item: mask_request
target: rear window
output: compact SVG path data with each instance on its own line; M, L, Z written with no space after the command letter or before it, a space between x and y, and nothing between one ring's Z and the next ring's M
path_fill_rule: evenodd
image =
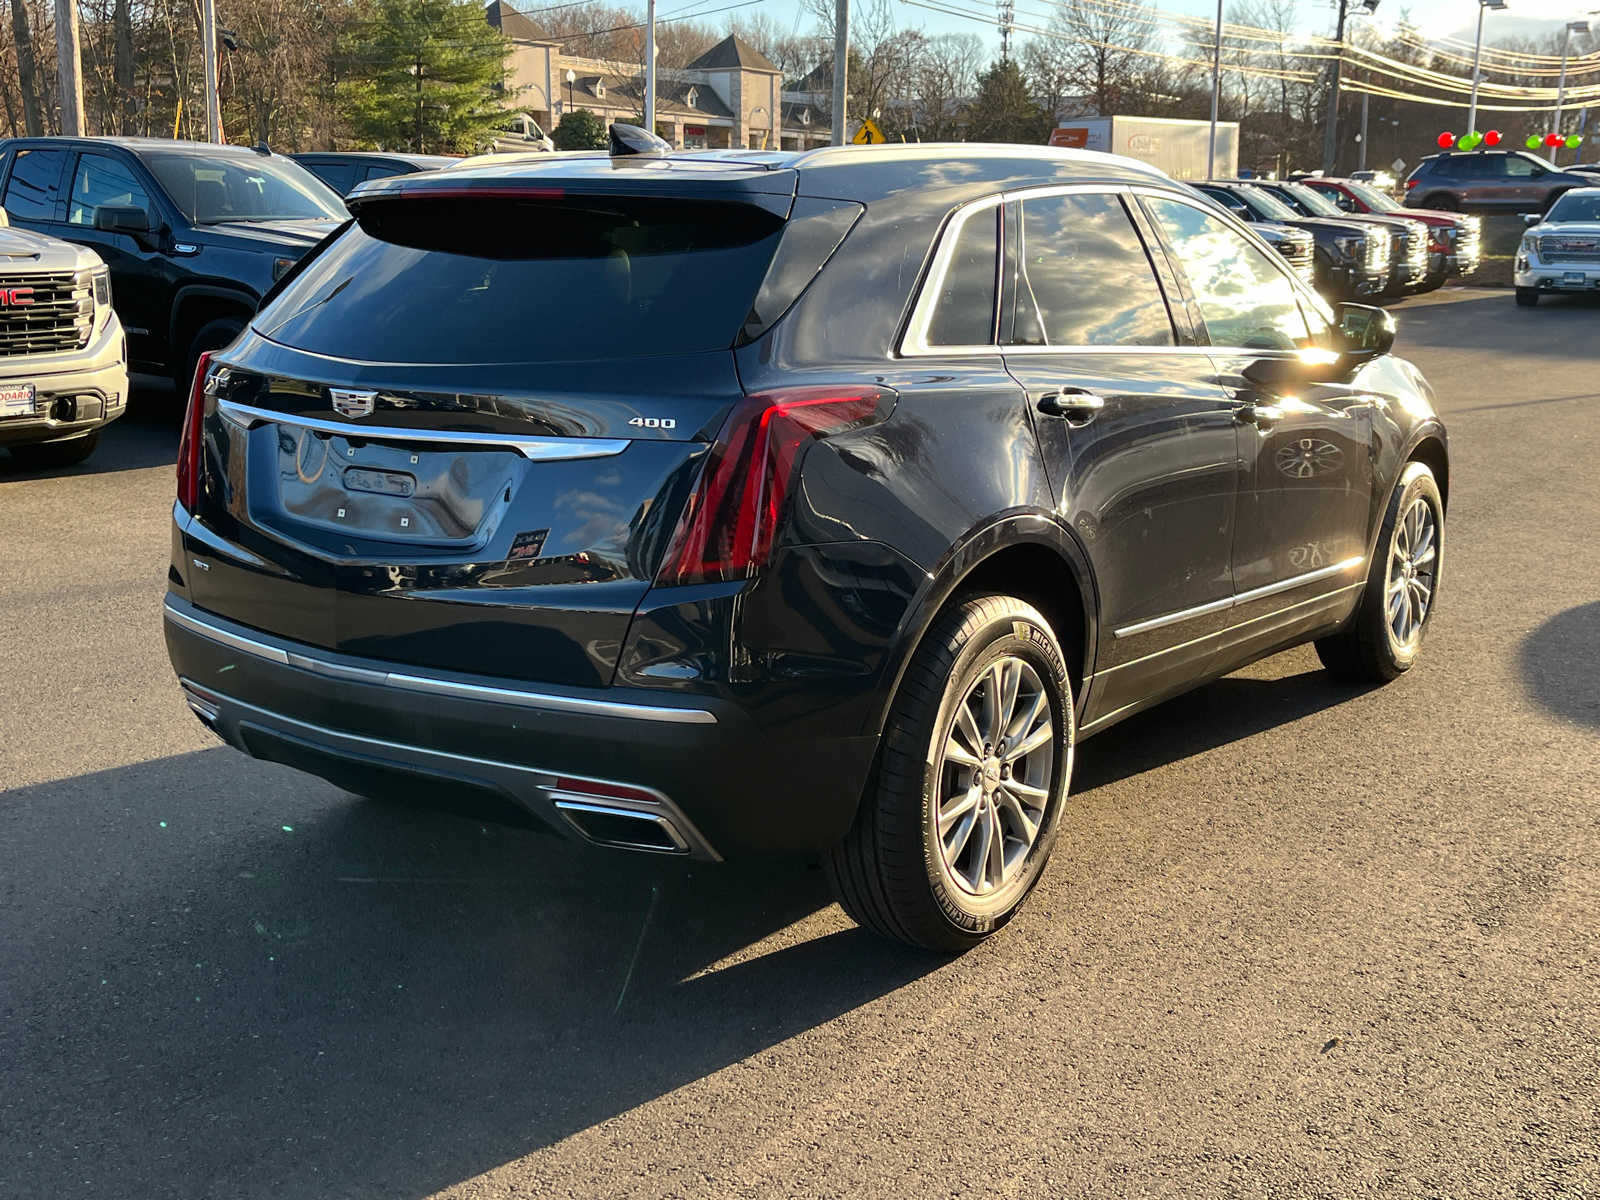
M780 240L783 219L747 204L628 197L565 198L561 200L401 199L362 204L357 225L309 266L256 320L256 327L276 341L316 353L381 362L441 363L542 362L641 356L731 348Z

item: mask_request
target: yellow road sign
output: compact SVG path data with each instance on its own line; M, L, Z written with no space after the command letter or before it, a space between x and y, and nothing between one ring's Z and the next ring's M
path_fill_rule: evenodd
M882 144L887 142L887 138L870 118L863 121L857 132L852 139L852 144Z

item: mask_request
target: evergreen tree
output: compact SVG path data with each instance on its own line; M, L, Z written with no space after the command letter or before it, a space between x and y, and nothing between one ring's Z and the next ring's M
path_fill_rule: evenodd
M345 40L342 56L348 76L338 86L353 131L360 137L386 149L406 148L416 152L474 152L507 117L504 101L505 62L510 40L487 22L477 0L366 0Z
M980 79L978 93L969 112L969 138L974 141L1042 144L1048 138L1047 117L1030 98L1026 80L1015 60L1007 59L995 63Z
M607 148L609 144L609 134L605 124L592 110L577 108L564 113L558 125L550 134L557 150L586 150Z

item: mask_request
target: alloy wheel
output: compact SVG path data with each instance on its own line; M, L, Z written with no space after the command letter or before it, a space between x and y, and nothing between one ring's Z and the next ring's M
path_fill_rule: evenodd
M1438 557L1438 525L1433 508L1423 497L1414 500L1396 525L1390 558L1386 595L1387 615L1390 631L1398 647L1407 648L1419 637L1432 603L1437 575Z
M1017 878L1040 834L1051 793L1056 736L1049 695L1035 667L1017 656L1005 656L993 661L963 695L946 735L939 776L938 838L942 868L949 882L968 895L988 898Z

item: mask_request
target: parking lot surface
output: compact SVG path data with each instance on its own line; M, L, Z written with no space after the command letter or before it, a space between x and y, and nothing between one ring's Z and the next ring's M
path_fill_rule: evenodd
M1420 666L1386 689L1331 684L1309 647L1270 659L1085 742L1055 859L1021 917L996 940L952 961L884 942L849 925L807 861L695 866L559 844L501 810L466 813L369 801L218 745L180 701L160 635L178 413L172 398L150 391L81 469L21 475L0 457L0 1047L0 1195L36 1197L986 1196L1533 1197L1600 1194L1600 513L1600 306L1565 299L1517 310L1508 291L1452 289L1398 306L1400 345L1439 391L1454 454L1442 605Z

